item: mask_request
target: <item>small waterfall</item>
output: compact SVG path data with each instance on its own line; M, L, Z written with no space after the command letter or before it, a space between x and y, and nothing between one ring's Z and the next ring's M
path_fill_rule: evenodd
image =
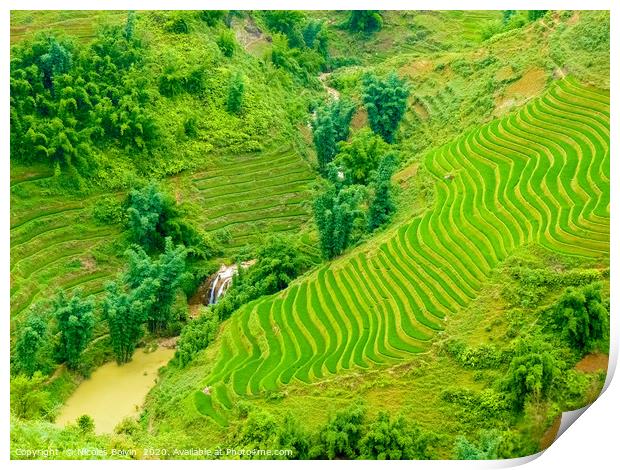
M218 272L215 278L212 283L210 293L209 301L209 305L214 304L216 299L215 294L216 287L219 279L220 279L220 272ZM219 298L219 293L218 296Z
M194 303L200 305L200 304L209 305L215 304L225 293L230 286L232 285L234 276L238 273L239 264L227 265L222 264L219 270L215 274L205 281L194 296ZM239 266L243 269L246 269L255 263L255 259L250 261L242 262Z

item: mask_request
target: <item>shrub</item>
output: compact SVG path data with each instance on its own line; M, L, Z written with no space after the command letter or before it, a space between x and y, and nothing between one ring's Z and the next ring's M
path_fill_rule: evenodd
M599 340L606 339L609 331L609 312L606 308L601 297L601 285L595 283L577 289L569 287L549 312L549 319L553 329L560 332L562 336L572 347L584 352L592 350Z
M227 57L232 57L237 47L234 33L230 30L224 30L219 36L217 40L217 44L222 53Z

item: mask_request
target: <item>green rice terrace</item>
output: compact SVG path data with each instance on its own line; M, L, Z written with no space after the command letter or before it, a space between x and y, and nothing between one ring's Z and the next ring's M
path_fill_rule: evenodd
M389 238L371 251L362 250L315 272L280 294L247 305L235 314L221 340L219 359L205 383L229 385L217 388L216 403L222 408L231 403L228 393L239 395L256 394L296 380L307 383L346 370L399 363L405 357L426 350L435 333L443 328L443 321L477 297L491 270L523 244L539 243L551 250L577 256L596 258L609 252L609 172L609 124L609 94L565 79L517 113L483 127L429 154L426 162L431 173L437 178L437 200L433 209L394 230ZM197 402L202 401L201 392L197 392ZM203 409L210 415L215 410Z
M610 156L609 11L215 11L11 11L10 337L11 341L11 458L248 459L506 459L534 454L553 444L562 414L595 401L605 381L609 349Z

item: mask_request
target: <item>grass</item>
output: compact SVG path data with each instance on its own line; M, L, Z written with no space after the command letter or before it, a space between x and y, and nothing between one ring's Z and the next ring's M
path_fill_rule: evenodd
M430 341L445 328L445 321L479 295L492 272L507 257L526 244L537 243L554 252L591 259L604 258L609 249L609 193L606 187L609 173L608 94L568 78L554 84L546 94L509 116L481 127L428 154L426 166L436 179L437 199L432 210L392 231L377 247L360 249L303 278L278 295L267 297L233 315L220 341L236 345L235 350L223 348L211 375L205 378L207 384L229 383L237 396L256 395L286 385L308 383L325 379L337 373L350 373L394 362L394 356L406 359L429 349ZM563 127L560 122L573 123Z
M55 294L60 288L71 289L82 287L87 294L100 292L105 282L113 276L120 264L117 256L110 256L106 247L120 237L121 229L117 226L101 226L92 218L92 208L97 196L71 197L54 195L46 172L33 173L31 169L13 167L11 197L11 320L23 320L29 307L38 300L44 300Z
M98 295L103 292L105 283L113 279L122 266L122 249L116 249L125 244L122 226L101 225L94 218L92 212L97 202L111 195L123 198L123 193L94 192L85 196L79 195L67 196L54 189L54 179L45 168L35 169L13 165L11 179L11 304L12 328L27 318L29 306L53 295L61 288L70 290L80 287L85 293ZM296 233L309 222L310 210L303 202L308 199L312 184L317 178L307 162L292 147L275 151L237 156L214 157L200 171L169 178L163 185L171 187L179 201L191 200L195 223L208 232L215 233L226 230L229 239L225 246L224 258L231 258L237 250L256 242L269 233ZM310 241L312 236L309 228L303 230L305 239ZM318 254L308 245L306 249L317 259Z
M10 36L11 44L24 40L43 30L57 32L73 36L82 42L88 42L94 38L98 30L102 25L123 23L126 19L127 11L102 10L98 11L80 10L63 11L38 11L14 10L11 14L11 21Z
M186 174L173 178L172 182L178 201L189 201L197 208L196 221L206 232L216 233L226 230L229 240L226 245L228 254L240 247L257 242L266 233L283 233L297 231L309 221L311 209L306 203L311 193L313 183L317 180L316 175L306 161L292 148L288 147L272 151L238 156L231 156L216 160L200 171Z

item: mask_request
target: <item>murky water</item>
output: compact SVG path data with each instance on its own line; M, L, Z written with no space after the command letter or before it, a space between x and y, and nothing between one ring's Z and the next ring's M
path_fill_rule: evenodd
M119 366L114 362L105 364L96 370L89 379L82 382L64 405L56 421L60 425L74 423L77 418L84 414L90 415L94 420L97 433L108 433L113 431L115 426L125 417L137 415L147 393L155 384L158 369L167 364L174 354L175 350L161 347L152 352L146 353L141 349L135 351L132 362Z

